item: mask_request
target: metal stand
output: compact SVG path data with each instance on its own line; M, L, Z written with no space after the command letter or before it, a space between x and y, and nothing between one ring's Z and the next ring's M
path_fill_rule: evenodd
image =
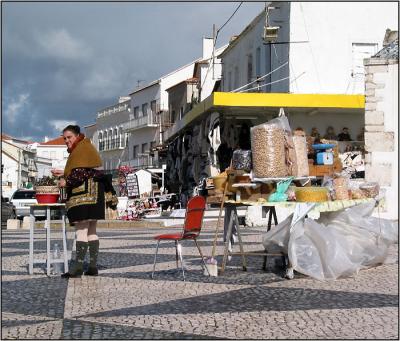
M65 215L65 204L38 204L36 205L31 205L30 210L30 230L29 253L29 275L33 274L33 265L46 263L46 272L47 276L50 276L50 272L51 264L60 262L64 262L64 268L65 272L68 272L68 260L67 243ZM42 210L46 208L46 218L45 222L46 236L46 246L47 256L46 260L34 260L34 227L36 219L35 214L34 214L36 210ZM64 260L53 260L51 254L51 244L50 246L51 238L51 210L61 210L62 220L63 252Z
M245 256L247 255L260 256L264 256L263 268L265 271L267 262L267 256L280 256L283 260L286 265L284 253L268 253L266 249L265 252L244 252L242 239L240 227L238 219L236 207L230 205L226 207L225 213L230 212L228 226L225 239L225 243L223 260L221 266L220 273L224 272L227 260L229 255L242 255L242 262L243 270L247 272L247 264ZM273 216L275 225L279 224L278 223L276 213L275 206L263 206L263 209L262 213L264 218L269 211L269 219L267 229L268 232L271 228L272 222L272 218ZM229 245L231 240L233 227L234 222L235 223L237 232L240 251L239 253L229 252Z

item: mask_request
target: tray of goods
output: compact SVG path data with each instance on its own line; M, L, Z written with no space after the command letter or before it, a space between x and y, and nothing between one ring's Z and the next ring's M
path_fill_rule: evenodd
M316 187L311 186L309 187L295 187L295 191L296 201L299 202L323 202L328 201L328 189L324 187Z
M360 185L359 188L364 194L367 198L375 198L379 193L379 184L376 182L367 182Z

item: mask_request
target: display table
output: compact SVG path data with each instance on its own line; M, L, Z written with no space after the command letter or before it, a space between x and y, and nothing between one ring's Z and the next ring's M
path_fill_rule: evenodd
M68 258L66 234L65 211L65 204L57 203L52 204L36 204L30 206L30 231L29 254L29 274L33 274L33 265L37 263L47 263L47 276L50 276L50 272L51 264L60 262L64 264L64 268L65 272L68 272ZM35 215L35 211L39 210L43 211L44 208L46 211L46 218L45 222L46 236L47 256L46 260L34 260L34 227L36 219ZM52 222L51 217L51 210L56 211L60 211L61 213L63 244L63 259L57 260L52 259L51 250L51 226Z
M224 239L225 243L223 260L221 266L220 272L223 273L225 269L226 263L229 255L241 255L243 270L247 271L246 255L261 255L265 257L269 255L280 256L283 254L273 254L266 252L252 252L246 253L243 248L242 238L237 213L237 207L246 206L260 206L264 209L268 209L270 212L268 231L271 226L271 216L274 214L275 226L277 223L275 212L275 208L278 207L293 209L294 211L293 217L291 222L290 229L301 220L304 220L306 216L315 217L315 213L339 211L346 208L373 201L376 199L367 199L342 200L313 203L291 202L241 201L227 200L225 204ZM238 238L240 253L235 253L229 251L233 230L233 226L236 226L236 230ZM293 272L289 262L286 272L286 276L289 278L293 278ZM265 267L265 259L264 261L264 269Z

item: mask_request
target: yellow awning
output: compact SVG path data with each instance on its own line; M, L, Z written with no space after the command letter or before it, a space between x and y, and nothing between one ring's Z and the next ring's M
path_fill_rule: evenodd
M258 114L269 112L278 113L279 108L290 109L291 112L311 111L345 113L363 113L365 109L365 95L321 94L299 94L277 93L241 93L215 92L197 105L180 120L175 123L166 133L165 140L172 138L188 125L205 114L215 111L222 113L227 113L240 115L245 114L249 115Z
M213 99L212 104L215 106L250 107L274 107L278 108L282 107L311 108L336 108L359 109L365 108L365 95L350 95L328 94L298 94L276 93L236 93L216 92L211 95Z

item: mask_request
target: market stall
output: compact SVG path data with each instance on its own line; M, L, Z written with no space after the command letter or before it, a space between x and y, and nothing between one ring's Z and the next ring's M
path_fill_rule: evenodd
M310 175L310 165L327 164L333 165L335 143L314 143L310 146L315 150L314 159L309 159L306 136L299 130L292 131L282 108L278 117L262 124L252 127L250 131L250 149L246 150L239 148L234 151L230 165L224 172L212 178L214 192L221 201L221 209L225 208L224 238L225 246L221 270L223 274L229 255L233 255L232 248L234 241L238 240L243 269L246 270L246 253L243 247L239 221L237 215L237 207L244 206L260 206L266 208L270 214L268 230L271 226L271 217L277 223L275 208L284 207L292 210L290 223L284 222L287 233L286 238L277 242L279 246L291 239L292 233L296 233L301 225L309 224L308 219L318 219L321 212L336 212L340 214L353 206L357 207L364 204L372 205L371 213L376 204L379 193L378 183L352 182L350 176L345 172L333 171L325 174L322 180L318 176ZM285 274L289 278L293 278L293 264L298 265L297 258L293 259L295 252L287 253L288 247L282 249L281 253L270 254L267 250L257 253L265 257L269 255L280 256L285 252L288 256L288 267ZM378 249L383 256L391 241L378 245ZM321 233L322 246L329 249L329 242L335 244L335 240L324 240ZM369 262L369 266L378 264L384 257L377 257L374 262ZM372 237L365 231L360 233L359 239ZM364 226L374 217L362 216ZM393 230L393 225L387 222L383 223L386 230ZM349 233L342 230L338 233L338 241L342 238L341 234ZM211 260L215 256L215 243ZM358 252L364 252L361 247ZM339 258L344 255L336 254ZM218 235L218 221L216 235ZM325 224L330 223L328 219ZM348 271L346 276L352 272Z
M341 153L360 152L363 159L363 140L363 134L365 107L364 96L354 95L259 93L226 93L216 92L196 106L164 133L167 157L166 186L170 192L183 193L188 197L192 196L198 186L200 190L210 190L209 197L214 195L211 187L204 187L205 179L217 176L228 167L234 151L238 149L250 150L250 129L276 117L281 107L284 109L294 133L306 136L308 157L312 162L309 166L309 175L321 177L341 171L344 166L359 177L362 177L363 165L357 164L357 170L348 163L342 164ZM312 144L334 144L333 159L324 159L318 162L314 162L317 152L312 148ZM208 198L209 202L218 204L220 198Z

